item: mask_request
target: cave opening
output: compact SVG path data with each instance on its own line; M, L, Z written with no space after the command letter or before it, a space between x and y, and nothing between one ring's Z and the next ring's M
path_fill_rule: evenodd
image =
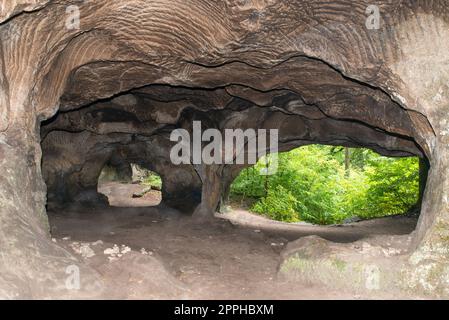
M311 102L292 90L276 90L262 91L241 85L220 86L215 88L178 86L154 84L141 87L103 99L80 105L70 93L63 96L61 110L51 119L43 123L41 130L43 159L42 168L44 179L47 184L48 202L47 206L50 210L71 207L99 208L136 206L147 207L158 205L187 216L202 210L205 204L210 216L222 209L235 187L237 176L247 165L237 164L198 164L191 162L173 163L171 156L175 141L170 138L174 130L181 129L194 134L195 123L200 123L204 131L217 130L220 134L232 129L244 131L277 130L280 155L301 147L306 148L313 144L330 146L334 153L342 154L342 150L353 150L354 154L358 154L357 148L368 148L384 156L426 159L413 122L425 123L425 119L404 109L379 90L357 84L357 89L363 93L352 97L346 90L335 93L330 100ZM140 170L159 181L153 187L134 177ZM429 165L420 171L419 202L422 198ZM356 214L337 220L316 219L316 224L337 224L352 218L361 218ZM339 207L326 198L315 199L317 206ZM111 195L122 198L122 203L111 201ZM334 187L333 193L348 193L340 188ZM263 185L271 182L274 177L264 177ZM326 217L326 213L315 210L316 214ZM284 189L284 197L289 195L290 191ZM145 202L146 195L150 196L150 201ZM395 115L386 119L385 114ZM355 103L359 109L351 108ZM346 180L346 184L357 183ZM429 162L423 159L420 164ZM269 192L265 190L265 199Z
M160 205L162 201L162 192L163 182L160 175L137 164L132 163L118 164L113 165L110 161L104 166L98 179L98 185L97 189L99 193L107 196L109 205L114 207L151 207Z
M261 158L258 163L242 170L232 183L221 211L246 211L250 214L255 214L271 220L287 223L321 225L342 225L394 216L399 219L389 219L396 225L408 225L408 234L414 230L420 213L428 173L427 160L417 157L387 157L365 148L349 148L341 146L309 145ZM270 161L277 161L277 170L271 175L264 175L263 172ZM406 218L399 222L401 216Z

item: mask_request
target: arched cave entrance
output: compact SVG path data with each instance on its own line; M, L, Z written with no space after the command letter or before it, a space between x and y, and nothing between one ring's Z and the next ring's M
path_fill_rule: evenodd
M365 148L348 148L339 146L309 145L261 158L258 163L242 170L232 184L224 198L220 209L224 213L241 211L275 221L295 224L334 225L342 225L394 216L412 218L403 220L410 226L409 233L414 230L420 213L428 172L427 160L416 157L385 157ZM276 170L270 175L265 175L266 168L272 161L276 161ZM236 214L229 216L237 220Z
M108 238L111 244L104 252L119 252L109 258L113 261L125 255L129 247L119 242L127 238L133 251L157 254L164 263L172 266L171 272L176 274L186 261L173 258L163 246L148 246L148 242L164 241L170 243L178 237L200 239L206 235L196 231L206 221L208 232L232 233L227 224L210 220L221 208L237 175L248 165L228 164L176 164L170 156L176 142L171 139L171 133L178 128L194 134L193 122L200 122L203 130L214 128L223 133L227 130L278 129L280 153L315 143L347 148L362 147L371 149L382 155L396 157L418 157L427 163L426 156L415 135L409 112L394 102L380 91L362 86L357 89L368 91L361 99L337 94L338 107L328 101L314 105L305 104L297 94L291 91L261 93L256 91L258 95L268 95L271 102L256 106L247 95L251 88L234 89L232 96L229 88L213 89L150 85L73 109L62 111L42 126L43 175L48 187L48 206L53 237L76 242L68 245L76 252L99 250L98 242ZM240 226L239 236L240 242L251 241L249 234L256 231L269 239L271 247L288 252L287 242L317 236L335 243L352 244L371 237L377 237L377 246L386 245L391 237L399 237L395 245L389 244L403 254L412 248L411 233L415 228L418 218L399 220L387 219L377 223L355 224L350 228L332 227L278 228L275 224L246 221L243 216L222 215L217 213L216 217ZM105 197L106 191L98 184L111 169L122 180L132 180L132 169L134 165L159 173L163 181L161 206L153 209L147 206L137 209L125 210ZM151 237L131 231L139 225L144 225ZM181 244L171 244L170 250L183 250L187 242ZM131 195L130 189L124 185L118 193ZM217 245L232 247L234 242L228 239ZM211 110L206 107L218 101L227 101ZM172 220L182 226L182 233L172 227ZM193 264L199 263L196 253L192 252L193 260L186 259ZM421 174L425 183L428 168L424 166ZM382 114L375 112L377 103L382 105ZM348 108L340 109L343 98ZM204 250L200 244L196 244L194 250ZM293 259L286 256L283 266ZM249 157L248 150L244 149L245 157ZM200 269L207 274L210 268ZM83 211L91 213L87 219ZM269 145L265 152L272 152ZM383 117L393 113L395 117Z
M163 182L161 177L155 172L146 169L136 164L123 163L113 164L110 162L104 166L98 179L98 192L108 197L109 206L124 207L151 207L159 205L162 200L162 190Z

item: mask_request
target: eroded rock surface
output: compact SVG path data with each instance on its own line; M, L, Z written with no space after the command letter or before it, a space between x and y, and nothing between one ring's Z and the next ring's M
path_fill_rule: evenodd
M98 177L104 165L111 161L135 163L159 173L164 181L163 200L167 205L201 216L211 216L242 166L222 165L192 165L174 166L169 160L171 130L181 127L191 132L192 120L202 120L203 129L250 128L280 129L280 150L287 150L309 143L319 143L369 147L386 155L427 157L431 165L419 226L410 245L417 277L427 277L418 271L430 264L445 272L448 264L446 252L449 226L449 211L447 203L448 176L449 41L449 8L445 0L376 1L382 20L378 30L366 28L368 1L285 1L267 0L237 1L176 0L72 1L0 1L0 167L4 173L0 179L0 283L9 283L5 292L8 297L41 295L42 279L34 277L34 270L45 270L49 286L54 285L56 293L62 290L59 264L66 259L59 247L49 240L45 212L47 187L49 205L61 206L70 203L104 203L105 199L97 194ZM79 12L79 24L70 23L74 12ZM444 286L443 277L436 277L434 286ZM66 10L74 4L77 10Z

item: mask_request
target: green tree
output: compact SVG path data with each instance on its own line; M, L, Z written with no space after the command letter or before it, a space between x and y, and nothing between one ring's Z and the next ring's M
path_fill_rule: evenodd
M264 160L252 167L244 170L235 181L231 188L231 194L257 199L251 211L266 215L275 220L294 222L299 220L319 224L331 224L340 223L347 218L356 216L365 219L404 213L418 202L419 192L419 160L415 158L386 158L366 149L352 149L348 153L344 148L312 145L295 149L289 152L279 154L279 163L278 172L274 175L266 177L259 174L264 165Z
M366 172L367 180L369 186L366 195L366 207L360 216L370 218L401 214L406 212L418 202L419 198L419 159L415 158L405 158L399 159L387 158L379 156L370 161L369 167Z

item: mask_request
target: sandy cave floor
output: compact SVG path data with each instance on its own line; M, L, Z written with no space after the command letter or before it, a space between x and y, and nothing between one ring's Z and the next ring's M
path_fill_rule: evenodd
M319 227L306 224L286 224L272 221L243 210L232 210L224 215L218 215L214 222L199 223L173 210L161 206L142 207L159 203L160 199L155 193L136 199L132 199L132 194L141 190L142 186L110 183L100 190L109 196L112 206L127 206L98 209L73 209L63 212L49 212L52 236L56 242L72 252L98 272L108 287L103 298L132 299L390 299L407 298L385 292L356 295L349 292L335 291L320 287L292 283L276 278L281 252L286 244L303 236L316 235L335 242L352 242L369 236L382 234L401 235L412 233L416 225L416 218L394 217L356 223L342 226Z

